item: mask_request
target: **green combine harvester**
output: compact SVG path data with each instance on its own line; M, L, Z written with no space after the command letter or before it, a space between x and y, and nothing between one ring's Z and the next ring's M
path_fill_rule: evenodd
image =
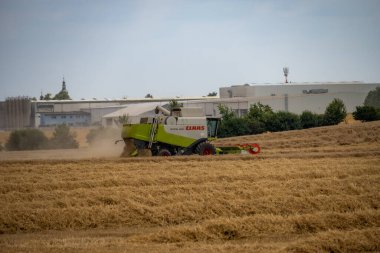
M216 147L210 142L217 138L217 131L220 124L220 118L210 117L205 117L201 108L174 108L171 112L161 106L157 106L155 110L156 116L141 118L139 124L123 124L122 137L125 143L124 150L122 154L123 157L143 156L158 156L189 155L196 154L201 155L232 154L243 153L258 154L260 150L259 144L244 144L235 146L223 147Z

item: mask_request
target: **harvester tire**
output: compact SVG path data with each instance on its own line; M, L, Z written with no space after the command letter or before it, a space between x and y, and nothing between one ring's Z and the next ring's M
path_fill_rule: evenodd
M208 142L202 142L196 147L195 152L196 154L203 155L215 155L216 153L216 151L215 146Z
M170 151L167 149L160 149L158 153L157 152L157 156L171 156L172 155Z

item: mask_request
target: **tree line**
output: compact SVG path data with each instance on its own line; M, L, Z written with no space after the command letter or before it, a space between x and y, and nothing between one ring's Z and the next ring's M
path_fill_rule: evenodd
M250 106L246 115L242 117L238 117L231 108L224 105L219 105L219 110L222 116L222 122L219 131L219 137L230 137L234 136L258 134L265 132L274 132L309 128L322 126L335 125L343 121L347 115L346 108L342 100L335 98L326 108L324 114L318 114L308 111L304 111L299 115L294 113L283 111L275 112L270 106L257 103ZM366 121L380 120L380 86L373 91L369 91L363 106L357 106L353 116L355 120Z
M265 132L275 132L309 128L314 127L337 124L344 120L347 114L344 103L339 99L334 99L327 107L324 114L317 114L309 111L305 111L300 115L291 112L281 111L276 112L269 106L259 102L250 106L246 115L239 117L235 114L233 110L223 105L219 105L219 110L222 116L222 122L219 131L219 137L230 137L234 136L258 134Z
M49 140L41 130L37 129L21 129L12 131L5 145L5 149L10 151L25 150L50 149L63 149L78 148L79 146L78 142L75 139L75 134L70 132L70 127L64 124L56 126L52 136Z

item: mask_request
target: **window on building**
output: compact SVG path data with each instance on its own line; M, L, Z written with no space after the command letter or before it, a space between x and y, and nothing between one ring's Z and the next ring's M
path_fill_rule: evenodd
M56 119L56 116L51 116L52 119Z
M65 119L67 117L64 115L60 117L63 119Z
M248 111L247 109L240 109L240 117L242 117L246 115L247 115Z

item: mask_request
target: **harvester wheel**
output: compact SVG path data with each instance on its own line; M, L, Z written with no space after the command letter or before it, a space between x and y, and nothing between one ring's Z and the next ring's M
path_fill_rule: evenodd
M157 152L157 156L171 156L172 155L170 151L167 149L160 149L158 153Z
M203 155L214 155L216 154L216 150L214 146L211 143L207 142L202 142L196 147L195 152L196 154Z

